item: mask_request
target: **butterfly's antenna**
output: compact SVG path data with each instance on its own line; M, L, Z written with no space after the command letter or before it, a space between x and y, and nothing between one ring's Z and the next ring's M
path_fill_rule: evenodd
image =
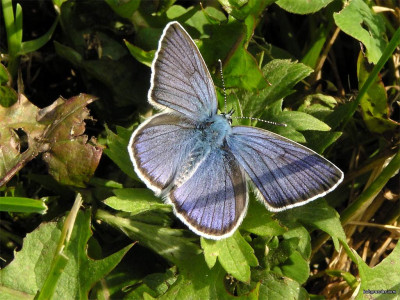
M232 119L244 119L255 120L260 122L264 122L265 123L274 125L279 126L287 127L287 124L283 123L273 122L275 121L269 121L257 118L251 117L247 117L241 116L243 117L232 117Z
M219 58L218 60L220 67L220 73L223 87L224 97L224 103L225 113L227 113L227 102L226 89L225 87L223 74L222 67L222 62Z

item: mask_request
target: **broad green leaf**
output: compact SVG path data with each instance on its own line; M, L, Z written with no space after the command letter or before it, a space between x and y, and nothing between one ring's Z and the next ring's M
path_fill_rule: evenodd
M66 100L61 97L51 105L39 111L37 119L42 124L48 125L44 136L47 140L53 141L50 145L50 149L43 156L43 160L49 165L49 173L58 181L63 184L84 187L94 173L100 160L102 154L102 150L92 138L89 142L87 136L83 134L85 130L85 119L90 119L89 111L86 106L94 100L91 96L82 94Z
M276 220L272 219L272 213L269 212L264 205L254 199L251 201L245 218L240 228L249 232L262 236L275 236L284 234L287 230L279 224Z
M231 237L220 240L212 240L201 238L201 245L203 249L206 262L211 269L215 264L217 258L220 263L227 272L234 277L243 282L250 282L250 267L259 265L256 256L254 255L254 251L241 235L239 231L236 231Z
M318 11L325 7L334 0L315 0L311 1L307 0L298 0L294 1L290 0L279 0L275 3L277 4L282 8L288 11L289 12L297 14L310 14Z
M292 279L296 281L301 284L304 284L307 280L309 276L310 271L309 264L299 252L296 251L282 264L272 270L276 272L279 268L279 270L283 275Z
M309 259L311 254L311 238L310 234L306 228L300 224L298 223L290 223L292 224L288 224L289 230L283 234L284 239L298 238L298 242L296 250L306 259Z
M380 134L386 131L392 130L399 126L399 124L389 118L390 113L388 108L389 106L386 90L381 78L378 76L372 84L364 96L360 101L361 110L364 121L369 130L374 133ZM364 85L365 82L370 75L372 68L364 58L360 52L357 63L357 71L359 88Z
M259 282L261 283L259 290L258 299L267 299L271 300L292 299L305 300L310 298L307 292L301 285L301 284L289 278L276 274L262 270L254 270L252 273L252 281Z
M23 292L27 296L31 295L33 297L42 286L47 276L50 269L50 263L56 250L59 239L61 235L61 229L64 218L57 223L53 222L41 224L36 230L26 235L22 250L16 253L13 262L0 271L0 281L2 293L6 288L9 293L16 294ZM131 246L126 247L118 252L100 260L94 260L87 256L87 242L91 235L90 226L90 210L85 213L79 213L72 233L70 243L64 253L68 259L68 261L59 279L55 293L55 299L66 299L87 298L90 288L99 280L112 270L119 262Z
M227 87L242 88L246 90L256 90L265 88L267 85L267 81L263 77L261 72L255 59L243 46L239 46L237 49L229 59L225 66L223 71L226 78L225 82Z
M303 133L307 141L307 146L308 146L316 152L321 154L325 151L327 147L328 147L334 143L342 136L342 132L326 132L308 131L310 132L305 132Z
M342 10L338 13L334 13L334 19L337 25L342 31L363 43L366 49L366 55L369 61L376 64L381 56L385 48L387 43L384 38L385 26L384 22L381 16L373 12L373 10L362 0L352 0L347 2L346 1Z
M16 212L35 213L45 214L47 211L47 207L43 200L38 200L29 198L19 197L0 197L0 211Z
M288 60L273 60L262 68L263 76L272 84L255 94L248 94L242 99L243 115L246 116L259 117L264 111L267 106L289 95L294 92L292 89L299 81L303 79L311 73L313 70L306 65Z
M346 243L346 237L340 221L339 216L335 209L327 205L327 203L321 199L308 203L307 205L291 209L277 214L277 218L282 220L283 224L287 223L298 222L302 224L307 224L312 225L317 228L329 234L332 238L336 248L338 251L339 247L338 241L339 239L342 243Z
M389 255L382 261L379 264L372 268L369 267L357 253L353 251L356 257L361 281L361 286L356 299L365 299L365 296L368 295L368 291L379 291L384 290L389 291L394 291L393 293L381 295L382 299L398 299L398 295L400 288L400 244L398 241L396 246L390 255Z
M113 191L115 196L108 198L103 202L114 209L129 212L133 215L141 213L149 210L160 209L167 212L171 211L172 207L168 205L161 203L160 199L155 196L153 192L148 189L134 188L130 189L117 189Z
M130 137L132 132L122 127L117 126L117 134L114 133L106 127L107 139L107 147L104 152L121 170L131 178L140 181L134 170L133 165L129 157L128 151L127 149Z

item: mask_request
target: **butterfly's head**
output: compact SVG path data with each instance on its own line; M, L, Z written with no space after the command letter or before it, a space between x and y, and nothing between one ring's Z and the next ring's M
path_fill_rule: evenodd
M229 112L225 113L221 113L221 116L225 118L229 123L231 126L232 122L232 116L234 113L234 109L232 109Z

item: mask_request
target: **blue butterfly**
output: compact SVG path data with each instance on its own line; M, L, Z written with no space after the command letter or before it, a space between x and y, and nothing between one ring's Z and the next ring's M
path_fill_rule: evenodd
M303 205L335 189L344 177L341 170L324 158L311 150L286 138L262 129L245 126L231 126L231 113L218 114L216 92L212 79L204 61L196 45L184 28L177 22L170 22L164 29L152 66L151 85L148 95L149 102L156 108L163 111L144 121L133 133L128 148L129 153L136 172L147 186L173 206L174 213L195 233L206 238L217 240L231 236L240 225L247 211L248 201L247 177L254 184L257 197L263 202L270 211L276 212Z

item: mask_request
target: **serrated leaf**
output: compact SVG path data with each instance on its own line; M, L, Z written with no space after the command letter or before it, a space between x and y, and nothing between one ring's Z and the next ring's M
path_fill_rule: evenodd
M161 209L165 211L171 211L172 206L161 203L159 199L155 196L153 192L148 189L134 188L129 189L117 189L113 191L115 196L108 198L103 202L114 209L129 212L133 215L141 213L147 211L157 209Z
M325 7L334 0L315 0L311 1L307 0L298 0L294 1L290 0L279 0L275 3L277 4L282 8L289 12L297 14L310 14L316 12Z
M284 122L288 125L290 125L293 127L297 130L302 131L310 130L325 131L329 131L331 128L325 123L316 118L309 114L297 111L283 111L282 114L282 119L286 121Z
M267 106L293 93L292 89L299 81L303 79L311 73L312 69L304 64L293 62L289 60L280 60L276 59L271 61L262 68L263 76L272 84L255 94L247 94L241 99L243 110L243 115L248 116L259 117L264 111Z
M79 213L73 230L69 244L64 253L68 259L67 265L60 276L55 293L55 299L66 299L87 298L90 289L94 283L102 278L116 266L131 246L126 247L118 252L100 260L93 260L87 256L87 242L91 236L90 225L90 219L91 211L84 213ZM47 276L50 269L50 263L58 245L58 241L61 235L61 229L64 219L57 223L53 222L48 223L44 223L37 229L25 237L22 250L16 253L13 262L0 271L0 280L1 288L7 288L17 293L21 292L33 296L40 290Z
M39 112L39 108L35 106L23 95L21 95L20 100L10 107L6 108L7 107L0 106L0 154L0 179L2 179L15 165L21 157L20 150L20 141L18 136L15 131L21 129L26 133L29 147L33 147L35 140L41 137L45 128L45 125L38 123L36 120L37 113Z
M366 55L369 61L376 64L381 56L387 44L382 33L385 32L385 25L381 16L373 12L373 11L363 0L353 0L346 2L342 10L338 13L334 13L334 19L338 27L344 32L363 43L366 48Z
M84 187L94 173L100 160L102 153L102 149L97 144L96 140L93 137L88 143L88 137L83 134L85 130L85 119L90 119L89 112L86 106L94 100L91 96L82 94L67 100L60 98L51 105L39 111L38 118L39 123L48 125L44 134L45 138L50 141L50 150L43 155L43 160L49 165L49 173L58 181L63 184Z
M226 271L234 277L244 282L250 282L250 267L258 266L258 261L251 246L244 240L239 231L236 231L231 237L220 240L210 240L201 238L201 245L204 251L204 254L207 264L210 268L214 266L217 258L220 263Z
M398 295L400 288L400 244L398 241L396 246L390 255L389 255L375 267L371 268L367 265L359 255L354 250L353 252L357 259L357 264L359 269L359 273L361 281L361 286L356 299L365 299L366 292L371 291L382 291L380 290L394 291L394 293L384 295L384 299L398 299Z
M122 231L133 240L138 241L141 245L151 249L163 257L179 266L182 261L187 257L191 257L201 252L198 246L192 242L192 239L185 237L186 230L173 229L157 224L153 225L149 219L141 220L125 217L115 216L103 211L98 211L97 217L107 223Z

